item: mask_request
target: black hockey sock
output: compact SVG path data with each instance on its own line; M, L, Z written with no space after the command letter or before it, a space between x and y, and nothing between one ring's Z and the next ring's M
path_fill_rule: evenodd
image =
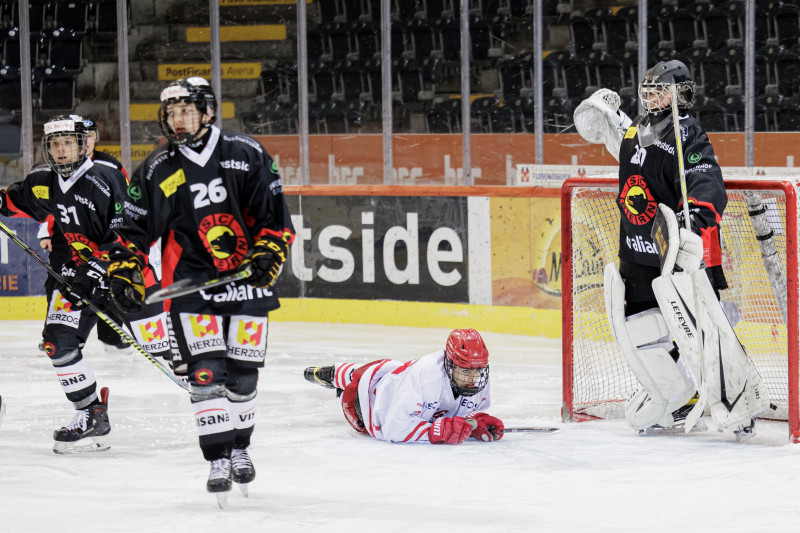
M223 458L230 458L232 450L232 443L228 442L227 443L207 444L201 445L201 449L205 460L212 461Z

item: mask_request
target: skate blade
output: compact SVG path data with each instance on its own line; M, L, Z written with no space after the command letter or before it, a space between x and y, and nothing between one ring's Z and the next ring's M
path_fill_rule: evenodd
M239 489L242 493L246 499L249 495L249 490L248 492L249 483L237 483L237 485Z
M53 448L53 452L57 454L75 454L82 453L101 452L110 449L110 445L103 440L91 437L87 437L78 441L72 442L67 442L55 441Z
M680 434L685 434L686 432L683 423L669 428L657 427L650 427L643 430L639 430L639 434L643 436L675 435ZM698 419L693 428L688 433L698 433L707 431L708 427L702 419Z
M756 434L755 430L748 432L742 431L738 431L734 432L735 437L737 442L742 443L746 442L754 438Z
M227 508L228 502L228 492L217 492L213 494L215 494L219 508L223 510Z

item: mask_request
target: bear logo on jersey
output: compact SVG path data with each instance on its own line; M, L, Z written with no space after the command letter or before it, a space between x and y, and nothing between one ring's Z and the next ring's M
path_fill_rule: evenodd
M237 267L247 252L248 245L244 232L236 219L231 214L213 214L205 217L199 224L198 233L207 251L213 259L215 267L220 271L228 271Z
M639 175L633 175L628 178L618 199L621 210L629 221L636 225L643 225L652 221L655 216L657 209L657 204L643 176Z
M65 233L64 235L72 250L72 260L80 263L87 261L93 256L94 252L98 248L97 244L89 240L85 235L78 233Z

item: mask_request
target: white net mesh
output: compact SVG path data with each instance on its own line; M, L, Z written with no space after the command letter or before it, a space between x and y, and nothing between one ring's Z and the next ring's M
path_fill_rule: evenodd
M571 329L565 324L563 336L571 336L572 346L571 354L565 353L566 361L571 357L572 393L569 397L565 387L565 403L570 397L574 416L586 415L604 418L624 417L624 402L637 390L637 383L613 340L605 314L603 290L603 269L609 261L617 261L619 212L614 202L619 191L617 185L606 181L607 186L582 186L563 189L562 194L569 194L570 213L561 213L570 223L572 270L563 273L572 278L572 294L563 294L563 305L572 311ZM746 191L730 183L728 189L728 203L722 222L722 243L723 267L730 287L721 294L723 300L735 303L741 313L741 321L734 329L761 374L772 401L778 408L774 418L788 419L788 354L797 343L788 343L787 330L748 211ZM787 231L794 237L798 228L786 228L786 197L781 189L762 189L757 182L743 185L761 197L773 235L776 257L787 272L786 253ZM787 305L797 307L797 295L790 294ZM791 356L796 366L797 353Z

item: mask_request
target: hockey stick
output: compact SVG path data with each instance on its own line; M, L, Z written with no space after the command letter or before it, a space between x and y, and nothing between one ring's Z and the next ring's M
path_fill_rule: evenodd
M551 433L555 432L560 431L561 428L551 427L514 427L510 428L505 428L500 432L505 433L514 433L518 432L535 433Z
M118 334L154 365L171 380L182 388L188 391L188 385L180 380L173 374L161 363L151 355L126 331L112 319L100 310L94 303L87 299L85 301L88 308L92 311ZM0 229L27 253L40 263L57 282L64 286L69 286L60 274L58 273L28 245L16 236L12 230L0 220Z
M169 299L176 298L236 281L242 280L248 278L252 272L249 266L241 271L195 285L190 286L191 280L185 278L153 293L145 299L145 304L150 304L160 302Z
M701 325L701 314L700 307L701 303L698 297L698 291L693 273L692 278L692 291L695 304L695 314L698 345L700 360L700 376L697 377L700 383L700 389L697 401L685 419L685 433L691 432L697 421L703 414L707 398L708 383L704 377L704 367L705 363L703 333ZM678 98L677 87L675 83L671 83L669 89L677 156L678 157L679 175L683 205L684 223L686 229L691 232L691 225L687 186L684 171L682 141L679 121Z

